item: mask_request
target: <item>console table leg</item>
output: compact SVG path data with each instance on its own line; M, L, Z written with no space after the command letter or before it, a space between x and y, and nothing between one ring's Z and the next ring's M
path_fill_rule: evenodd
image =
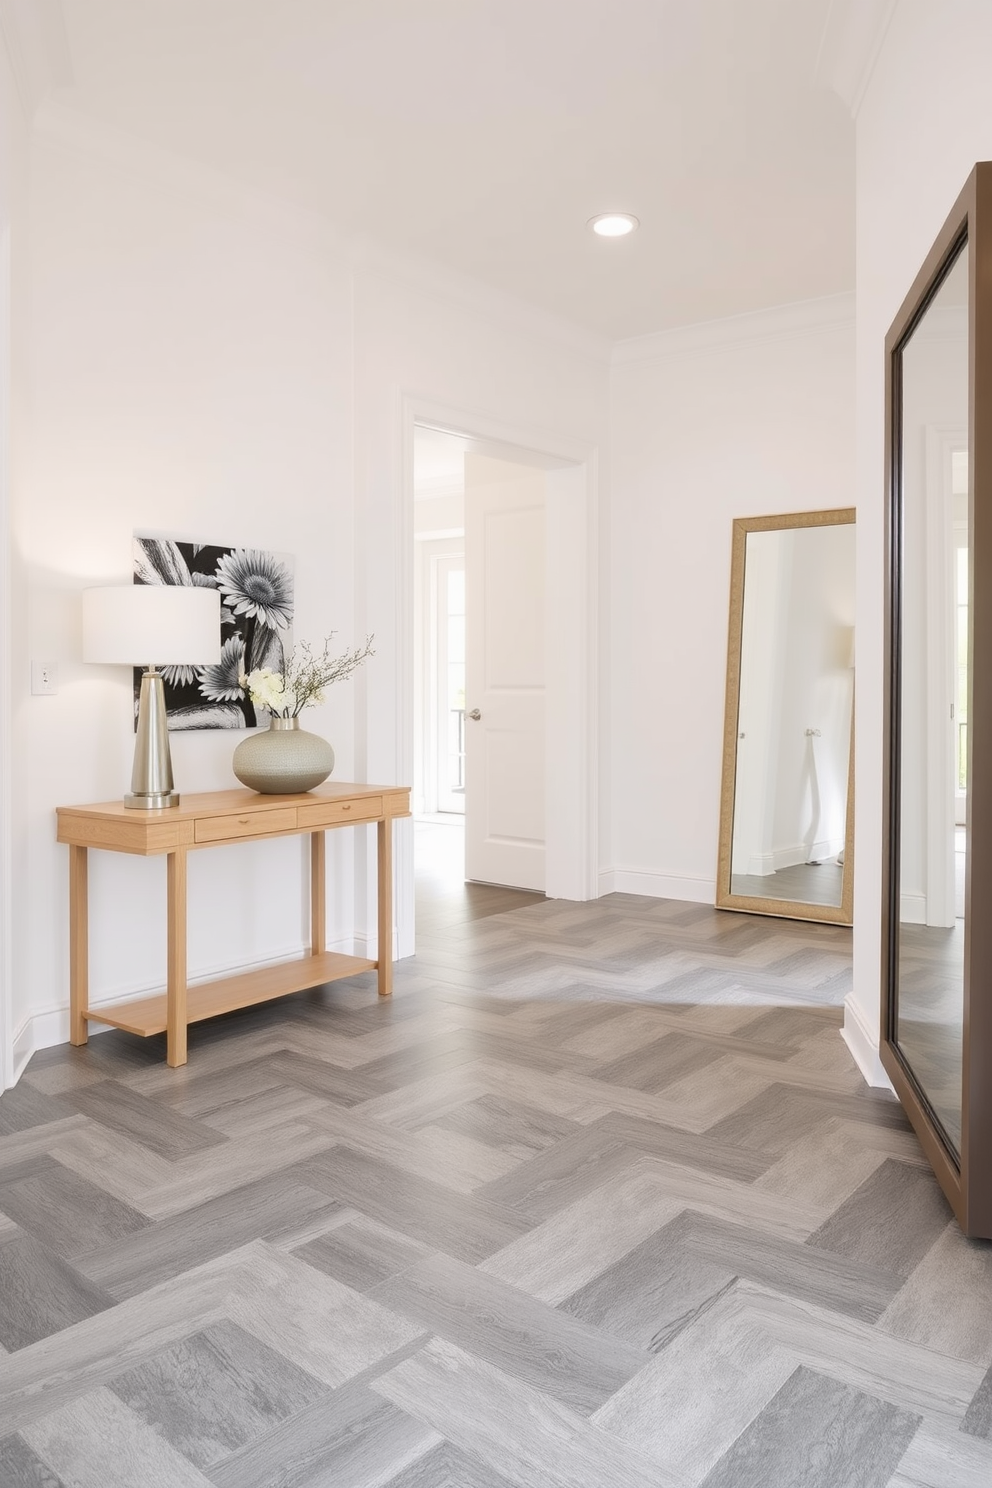
M326 949L326 853L325 849L326 837L324 829L310 833L311 853L311 876L310 880L311 900L311 952L315 955L324 953Z
M168 940L167 963L167 1064L172 1067L183 1066L187 1060L187 856L185 848L167 854Z
M392 842L393 822L387 818L377 822L377 876L378 992L380 996L389 996L392 992Z
M69 845L69 907L70 913L69 936L70 984L70 1043L76 1046L86 1045L88 1038L88 1027L86 1015L88 1008L88 851L86 847Z

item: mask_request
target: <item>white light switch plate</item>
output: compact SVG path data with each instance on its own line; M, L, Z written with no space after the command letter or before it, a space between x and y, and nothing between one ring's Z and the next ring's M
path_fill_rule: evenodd
M35 695L56 695L58 691L58 667L56 663L49 663L35 661L31 662L31 692Z

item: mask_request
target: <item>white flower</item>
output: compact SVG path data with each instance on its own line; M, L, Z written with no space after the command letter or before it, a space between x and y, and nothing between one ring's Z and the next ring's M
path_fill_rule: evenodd
M282 675L267 668L260 668L248 674L244 681L253 703L257 706L266 708L271 712L287 717L292 716L296 705L296 699L292 691L288 690Z

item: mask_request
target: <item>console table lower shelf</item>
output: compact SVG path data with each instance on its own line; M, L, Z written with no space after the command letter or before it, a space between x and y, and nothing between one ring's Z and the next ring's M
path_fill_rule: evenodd
M186 994L186 1020L189 1024L378 968L377 961L339 953L325 952L267 966L243 973L188 986ZM98 1009L88 1008L87 1018L143 1037L168 1032L168 993L162 993Z
M125 808L120 802L58 809L58 840L69 846L70 952L70 1040L75 1045L86 1044L90 1020L144 1037L166 1033L168 1065L185 1065L188 1024L375 969L381 997L392 991L392 823L397 817L409 816L409 788L335 784L299 796L263 796L244 790L185 796L178 807L147 811ZM310 834L310 954L188 986L186 939L187 855L190 850L305 833ZM88 1004L88 850L92 848L167 858L167 990L95 1009ZM377 826L377 896L378 960L327 951L325 920L326 883L325 830L362 823Z

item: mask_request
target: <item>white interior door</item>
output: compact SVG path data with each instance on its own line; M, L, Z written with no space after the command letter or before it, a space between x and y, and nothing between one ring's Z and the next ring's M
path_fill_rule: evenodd
M546 541L545 478L541 471L468 453L465 458L466 646L466 878L543 892L545 886L545 563Z

